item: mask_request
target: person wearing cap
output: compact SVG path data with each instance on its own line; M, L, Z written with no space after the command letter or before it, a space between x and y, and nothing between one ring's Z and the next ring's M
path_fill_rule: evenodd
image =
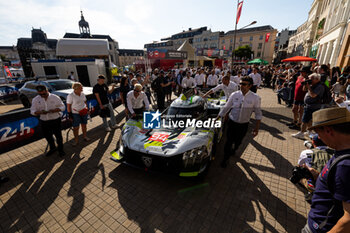
M112 86L111 90L105 83L105 78L103 75L99 75L98 78L97 83L93 88L93 92L100 108L100 110L107 109L109 109L111 125L112 128L117 128L116 121L114 114L114 110L112 105L109 101L107 94L111 94L114 90L116 85L112 85ZM111 129L107 121L107 118L108 117L104 116L102 117L104 126L107 132L111 131Z
M334 156L329 160L320 173L310 167L309 169L316 181L315 191L313 193L311 208L308 215L307 223L301 232L306 233L341 232L349 232L350 228L350 158L348 157L338 161L341 156L350 154L350 112L345 108L328 108L319 110L313 113L313 121L311 129L315 131L324 143L335 150ZM334 163L335 160L339 162Z
M228 112L229 118L226 139L227 139L224 148L224 157L221 163L221 167L225 168L229 159L231 155L235 154L248 130L249 121L253 112L255 113L256 125L252 133L254 137L258 135L260 124L262 118L261 103L261 98L256 94L249 90L253 86L253 81L251 77L246 76L241 79L240 84L241 90L235 92L231 94L228 100L223 108L219 113L217 119L220 117L224 117ZM232 150L232 145L235 144L233 151Z
M300 76L298 76L296 82L295 81L294 99L292 108L293 116L293 122L292 122L286 125L288 126L292 129L297 129L299 130L301 126L303 113L304 109L304 99L307 92L304 90L303 83L308 76L310 72L310 67L303 67L301 71Z
M142 90L142 85L140 84L135 84L134 90L130 91L127 95L127 108L131 115L131 117L135 117L137 113L138 114L143 114L144 109L149 110L149 103L148 99L146 95Z
M320 109L321 109L322 103L322 97L325 91L324 86L321 84L320 79L321 78L319 74L315 73L312 74L308 76L308 77L311 82L311 84L307 81L304 82L304 90L307 91L306 96L305 94L304 101L305 105L303 114L302 119L301 129L298 133L292 134L293 137L301 139L304 139L307 127L311 125L312 121L312 113Z
M36 88L38 95L32 100L32 104L30 110L32 115L39 116L40 121L43 134L49 145L49 150L46 155L47 156L52 155L58 148L59 155L64 157L65 153L63 147L63 140L61 132L61 112L65 110L65 106L61 99L57 95L53 94L48 91L46 86L42 85L38 85ZM57 145L57 149L53 137L54 134L56 139Z
M235 83L231 81L229 76L224 76L222 79L222 84L220 84L208 91L203 97L204 98L208 97L207 96L220 90L224 91L226 98L227 99L228 99L230 95L234 92L238 90L238 85Z

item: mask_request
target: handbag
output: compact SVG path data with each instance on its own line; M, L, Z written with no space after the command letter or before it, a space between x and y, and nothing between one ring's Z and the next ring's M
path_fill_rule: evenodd
M88 114L88 109L87 108L83 108L83 109L79 111L79 115L82 116L84 116Z

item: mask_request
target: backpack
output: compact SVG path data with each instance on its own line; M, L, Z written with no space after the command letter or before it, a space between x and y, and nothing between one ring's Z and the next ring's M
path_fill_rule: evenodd
M311 163L312 167L320 173L326 164L331 158L334 154L334 150L330 149L331 148L321 149L316 148L312 149L313 152L312 157L312 161Z

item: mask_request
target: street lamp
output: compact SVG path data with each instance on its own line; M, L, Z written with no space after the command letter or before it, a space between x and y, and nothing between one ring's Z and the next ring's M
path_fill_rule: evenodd
M237 23L235 28L234 35L234 41L232 55L231 70L233 70L233 66L235 53L235 47L236 39L237 27ZM237 30L241 30L252 25L256 24L257 22L258 21L254 21L249 24Z

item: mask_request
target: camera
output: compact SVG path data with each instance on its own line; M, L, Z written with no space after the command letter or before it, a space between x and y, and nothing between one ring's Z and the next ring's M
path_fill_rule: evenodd
M307 168L303 167L295 166L292 171L292 176L288 179L294 184L295 184L299 182L302 178L311 179L313 179L313 177L311 173Z
M300 83L303 85L309 84L310 86L312 84L312 80L311 79L307 79L303 81Z

